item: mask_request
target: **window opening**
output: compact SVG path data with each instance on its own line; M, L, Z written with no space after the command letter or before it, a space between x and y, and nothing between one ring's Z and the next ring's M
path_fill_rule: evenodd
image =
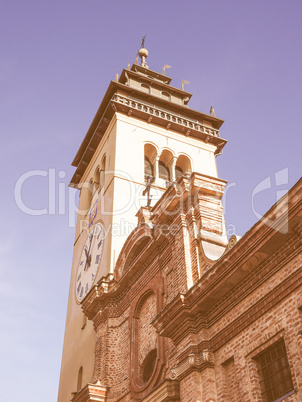
M170 182L170 174L169 170L165 164L161 161L159 161L159 178L163 179L169 182Z
M255 358L257 362L261 389L264 401L269 402L273 402L279 400L278 399L294 392L294 390L288 361L284 341L282 339L277 342L263 351Z
M178 166L176 166L175 169L175 178L176 180L180 178L179 177L183 176L183 170Z
M145 155L144 168L144 178L146 182L148 179L148 177L153 177L153 167L148 157L146 156Z
M148 354L143 363L142 368L142 372L143 380L144 384L148 382L152 375L155 368L156 361L157 357L157 350L155 349Z

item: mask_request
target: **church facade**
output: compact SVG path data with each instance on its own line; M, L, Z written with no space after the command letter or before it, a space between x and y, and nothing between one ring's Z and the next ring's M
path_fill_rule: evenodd
M302 215L301 180L281 199L241 239L234 236L227 240L221 199L227 182L217 177L216 160L226 142L220 135L221 120L216 117L213 108L209 115L190 109L187 104L192 94L170 85L171 79L148 68L146 63L147 51L144 47L140 51L141 63L128 66L116 80L111 82L95 117L73 162L76 170L70 184L80 190L80 209L77 223L60 380L58 402L119 401L260 401L301 401L302 372L301 219Z

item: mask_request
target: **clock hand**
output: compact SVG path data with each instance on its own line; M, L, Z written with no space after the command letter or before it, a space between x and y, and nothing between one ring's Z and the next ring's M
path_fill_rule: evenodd
M85 271L86 269L86 264L87 266L87 270L90 267L91 261L90 248L91 250L92 240L94 235L93 234L93 230L92 233L90 235L90 242L88 252L84 251L86 252L86 258Z
M84 266L84 271L86 271L86 269L88 258L88 253L85 247L84 249L86 257L85 268Z

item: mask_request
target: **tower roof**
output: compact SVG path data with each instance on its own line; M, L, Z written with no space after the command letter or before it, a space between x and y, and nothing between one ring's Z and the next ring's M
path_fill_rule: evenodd
M152 123L177 132L186 136L190 136L205 142L211 143L216 146L216 154L220 153L227 140L220 138L219 129L224 121L211 115L192 110L187 106L192 94L183 90L170 85L171 78L140 65L134 63L130 69L124 69L118 81L111 81L101 103L82 143L72 163L77 168L70 185L76 188L84 173L113 116L117 111ZM155 94L151 90L147 93L143 86L154 89Z

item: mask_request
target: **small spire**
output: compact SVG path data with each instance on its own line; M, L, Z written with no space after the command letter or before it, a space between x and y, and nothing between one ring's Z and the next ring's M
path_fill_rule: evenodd
M119 78L118 72L118 68L117 71L115 75L115 81L118 82Z
M129 71L130 69L130 61L128 59L127 68Z
M141 66L145 68L149 68L146 63L146 59L148 56L148 50L144 47L145 45L145 41L146 35L144 35L142 39L141 49L139 50L138 54L141 59Z
M214 118L215 116L215 111L213 107L214 106L211 106L210 111L210 116L211 114Z
M184 80L182 80L181 85L181 90L184 91L184 86L185 84L189 84L191 82Z
M138 53L136 56L135 64L138 64Z
M172 68L170 67L172 66L168 65L165 64L163 68L162 74L165 75L165 70L169 68Z

